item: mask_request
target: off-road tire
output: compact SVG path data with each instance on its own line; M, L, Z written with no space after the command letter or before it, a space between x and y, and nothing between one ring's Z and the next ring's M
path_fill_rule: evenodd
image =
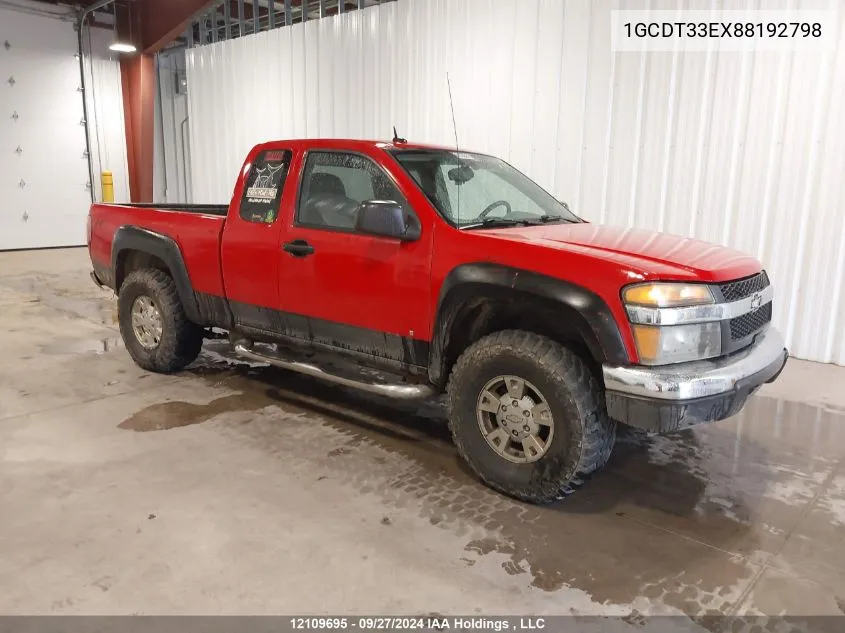
M572 351L548 338L525 331L507 330L494 333L479 340L465 350L453 368L447 388L450 431L458 451L475 473L491 487L507 495L532 503L547 503L564 497L582 482L583 477L596 471L608 461L615 440L616 423L607 416L601 386L585 362ZM554 422L554 434L547 452L537 461L526 463L510 462L493 450L481 432L476 413L478 398L486 383L499 375L514 375L529 381L541 391L548 402Z
M118 297L118 320L121 334L128 352L137 365L146 370L159 373L170 373L180 370L195 360L200 353L203 341L202 328L187 319L173 280L168 274L156 269L142 269L130 273L122 283ZM152 349L145 348L138 340L133 329L131 311L136 298L143 295L149 297L161 315L162 323L162 334L158 345Z

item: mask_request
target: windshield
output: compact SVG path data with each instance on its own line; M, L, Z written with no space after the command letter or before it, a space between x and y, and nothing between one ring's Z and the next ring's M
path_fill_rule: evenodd
M441 214L451 223L461 228L475 228L499 226L536 224L552 222L582 222L564 204L558 201L530 179L500 159L485 155L441 150L394 150L392 154L416 182Z

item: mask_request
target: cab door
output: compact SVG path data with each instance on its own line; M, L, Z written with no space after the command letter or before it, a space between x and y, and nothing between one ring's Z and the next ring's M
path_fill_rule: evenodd
M233 205L226 222L221 241L221 261L226 294L236 327L270 331L274 330L274 310L278 304L279 242L281 226L280 213L284 206L293 202L288 179L293 157L293 149L257 149L248 158L233 197Z
M362 234L355 231L356 214L359 204L367 200L391 200L402 204L408 213L415 213L395 178L367 155L341 149L310 150L302 160L298 199L282 239L279 285L279 308L285 314L288 333L320 344L348 350L361 355L418 367L427 365L430 315L430 272L433 232L426 218L417 217L422 227L420 239L412 241Z

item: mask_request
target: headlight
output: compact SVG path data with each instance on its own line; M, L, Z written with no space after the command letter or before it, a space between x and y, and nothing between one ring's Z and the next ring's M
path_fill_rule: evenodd
M623 300L628 305L637 305L653 307L682 307L706 304L712 304L716 301L708 286L700 284L651 283L649 284L641 284L627 287L623 293Z
M721 355L721 327L718 321L710 319L703 314L713 309L708 307L716 302L709 286L702 284L667 283L648 283L630 286L624 289L622 295L630 320L640 362L646 365L658 365L700 360ZM683 324L685 320L698 322Z
M686 325L666 326L661 327L640 325L631 325L640 361L643 365L660 365L712 358L721 355L721 327L719 321Z

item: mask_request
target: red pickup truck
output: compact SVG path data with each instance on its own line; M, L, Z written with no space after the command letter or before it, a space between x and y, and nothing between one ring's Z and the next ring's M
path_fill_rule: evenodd
M450 426L458 450L481 479L502 492L533 503L554 500L608 461L619 422L655 432L670 432L737 414L751 392L780 374L788 356L781 336L771 325L773 291L766 273L754 258L723 247L667 234L599 226L586 222L520 172L495 157L393 140L389 143L347 140L298 140L257 145L244 160L229 206L92 205L89 218L88 238L94 281L117 292L120 330L130 355L143 369L174 372L194 361L212 328L227 330L238 355L394 398L419 398L446 392Z

